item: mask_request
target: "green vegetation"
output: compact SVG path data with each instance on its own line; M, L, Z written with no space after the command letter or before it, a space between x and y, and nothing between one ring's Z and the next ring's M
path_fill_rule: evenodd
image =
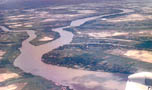
M50 30L49 32L49 30L47 31L43 32L45 31L37 31L36 33L37 37L31 41L30 42L31 44L36 46L44 44L52 41L58 38L59 38L59 34ZM44 41L40 41L40 39L44 38L42 37L47 37L45 36L52 38L54 39L52 40Z
M67 66L65 67L75 68L80 69L78 68L83 68L89 70L102 70L110 72L128 73L132 73L136 71L136 68L134 68L134 61L133 61L130 59L125 58L117 56L114 56L103 52L113 47L113 48L117 48L115 46L109 45L89 45L85 44L87 45L68 45L55 50L49 53L44 55L43 58L43 62L50 64L56 65ZM120 64L120 60L121 62Z
M0 59L0 63L3 63L1 64L0 65L6 66L5 65L5 63L9 64L13 64L13 63L15 59L20 53L19 49L17 48L21 47L21 42L27 38L28 38L28 37L27 33L24 32L20 33L12 32L14 33L10 32L12 33L7 32L9 33L5 32L1 32L3 33L0 33L1 36L0 39L1 37L0 42L0 50L2 50L6 52L2 59L1 61Z
M19 49L21 46L22 41L28 38L28 37L27 33L23 32L1 32L0 35L0 39L1 37L0 42L0 50L2 50L6 52L3 56L3 57L0 61L0 70L5 69L5 71L3 72L1 72L1 74L5 73L9 71L9 72L18 74L20 76L16 78L13 78L6 80L2 82L0 82L1 86L6 86L14 84L22 83L25 84L23 83L27 84L24 86L23 84L23 88L19 90L50 90L48 89L55 90L62 90L60 89L64 86L57 85L59 86L55 85L55 83L51 81L49 81L43 78L38 76L34 76L28 73L25 73L18 68L13 66L13 63L15 59L20 53ZM65 86L66 90L70 90L67 86L66 88Z
M103 70L109 72L129 73L133 73L139 70L151 71L152 66L151 65L150 63L146 63L141 61L134 60L126 57L114 55L106 53L106 50L113 49L115 49L119 47L117 46L109 45L105 44L99 45L100 44L95 45L91 45L88 44L84 45L67 45L59 48L53 51L48 53L43 56L43 62L50 64L62 66L73 68L77 68L77 69L81 68L89 70ZM120 46L119 48L121 48Z
M136 44L136 48L144 50L150 50L151 52L152 48L152 41L144 41L139 44Z
M108 7L108 9L103 10L104 15L107 15L101 18L97 18L96 20L89 21L82 25L77 27L66 28L65 30L70 31L75 35L73 39L72 44L66 45L57 49L54 50L44 55L43 54L43 59L42 59L44 63L72 68L76 68L78 69L82 68L88 70L99 70L97 71L103 70L109 72L130 73L134 73L138 71L151 71L152 67L151 63L149 63L138 60L133 59L129 57L124 56L123 54L128 50L146 50L150 51L151 49L151 29L152 24L151 22L152 18L150 19L144 18L150 13L144 13L143 9L139 8L140 7L135 8L135 7L129 9L131 12L121 14L114 14L121 11L120 9L114 9L114 12L111 12L111 7ZM144 20L137 20L140 19L134 20L130 19L130 20L125 18L128 18L126 17L133 14L141 17ZM122 51L121 54L112 54L107 52L107 51L112 50L120 50L122 49L126 50L126 51ZM99 36L95 34L94 37L89 35L88 33L100 33L100 38ZM115 33L127 33L125 34L119 35L115 35ZM110 20L114 20L118 20L118 22L110 22ZM122 10L127 8L123 6ZM100 11L96 10L99 15ZM108 15L109 14L113 14L115 15ZM121 17L122 21L118 19L120 19ZM139 32L143 31L143 33Z

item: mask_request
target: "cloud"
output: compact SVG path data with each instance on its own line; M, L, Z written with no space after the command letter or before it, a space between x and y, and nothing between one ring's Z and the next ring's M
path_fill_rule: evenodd
M5 4L15 2L20 1L18 0L0 0L0 4Z

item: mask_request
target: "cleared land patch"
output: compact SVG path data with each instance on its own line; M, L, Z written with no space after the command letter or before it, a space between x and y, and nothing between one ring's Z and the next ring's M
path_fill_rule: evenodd
M152 63L152 52L144 50L134 50L120 49L115 49L113 50L109 50L105 52L112 54L113 55L115 55L122 56L130 58L134 60L137 60L145 62Z
M0 59L2 59L3 55L7 52L0 50L0 51Z
M46 41L53 40L53 38L48 37L44 37L38 40L41 41Z

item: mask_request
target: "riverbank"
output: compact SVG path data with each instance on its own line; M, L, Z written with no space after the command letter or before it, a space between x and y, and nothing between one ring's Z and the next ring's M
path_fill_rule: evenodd
M89 89L93 90L94 89L99 89L110 90L114 88L115 89L121 90L125 88L126 80L123 79L128 77L127 76L126 74L117 74L105 72L99 71L101 72L95 71L91 71L81 70L63 67L51 65L46 64L41 61L42 55L59 47L70 43L71 42L73 38L73 34L70 32L64 30L62 29L67 28L71 26L79 26L90 20L96 19L97 18L101 16L95 16L97 17L92 17L81 19L76 20L71 22L71 25L69 26L58 28L53 29L53 31L57 32L60 34L60 38L46 44L41 45L37 46L34 46L29 43L32 40L36 37L35 32L30 30L27 31L29 37L27 40L23 41L22 46L20 49L21 53L16 59L14 63L15 66L20 68L21 69L25 72L30 73L33 75L40 76L46 79L50 80L59 84L59 85L68 86L72 89L79 90L84 89L88 90ZM121 83L121 88L120 86Z
M57 39L58 38L61 36L56 32L49 30L45 30L43 31L37 31L36 34L37 37L35 38L31 41L30 42L31 44L37 46L45 44Z
M6 53L4 53L0 60L0 90L33 90L49 90L47 89L61 90L62 88L66 88L66 90L70 90L68 89L70 88L59 85L56 84L56 83L38 76L33 76L32 74L23 72L22 70L18 68L13 65L15 58L21 54L20 50L18 49L23 45L21 45L23 41L27 39L28 38L28 34L25 32L13 32L9 30L5 29L7 28L2 28L3 32L0 32L1 39L0 40L0 46L1 46L0 50L1 50ZM41 83L42 82L44 83Z

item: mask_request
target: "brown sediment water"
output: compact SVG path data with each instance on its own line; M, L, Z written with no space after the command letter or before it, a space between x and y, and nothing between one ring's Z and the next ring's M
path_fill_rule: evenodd
M54 81L55 83L67 86L75 90L118 90L123 90L125 89L126 81L124 81L123 76L126 78L126 75L125 74L121 74L121 78L119 75L113 73L100 71L101 72L95 71L91 71L76 69L69 68L58 66L46 64L41 61L42 55L59 47L70 43L72 40L74 35L71 32L63 30L64 28L71 27L79 26L83 24L88 21L93 20L103 16L94 16L96 17L92 17L81 19L77 19L79 20L72 21L70 25L65 27L57 28L53 29L53 31L57 32L60 34L60 38L57 39L49 43L38 46L36 46L32 45L28 42L36 38L35 31L30 30L26 30L27 34L28 32L29 37L27 40L23 41L22 46L20 49L21 53L16 59L14 63L15 66L20 68L21 69L25 72L30 73L34 75L40 76L46 78L46 79Z

